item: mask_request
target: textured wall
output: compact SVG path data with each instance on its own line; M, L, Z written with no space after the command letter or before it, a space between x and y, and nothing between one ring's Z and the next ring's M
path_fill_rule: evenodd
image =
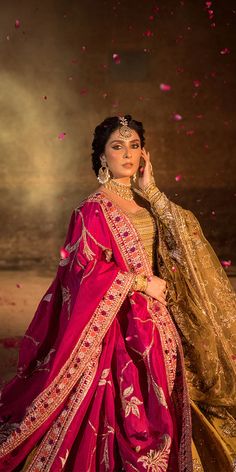
M92 134L95 125L108 115L131 113L135 118L143 121L146 129L147 148L151 153L157 183L174 201L194 211L201 222L205 232L221 259L231 259L234 264L235 232L235 104L235 36L236 10L234 1L220 2L189 1L162 1L155 2L142 0L66 1L13 0L1 3L0 30L0 164L1 186L0 212L2 220L0 240L1 267L33 267L41 265L53 268L57 262L59 248L63 241L71 210L98 185L91 168L90 159ZM161 90L160 84L170 85L170 90Z

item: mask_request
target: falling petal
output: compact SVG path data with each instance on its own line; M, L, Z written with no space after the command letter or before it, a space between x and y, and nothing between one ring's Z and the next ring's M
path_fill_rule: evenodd
M178 44L184 40L184 39L183 35L178 35L180 36L177 36L175 40L176 44Z
M82 46L81 48L82 52L86 52L87 51L87 47L86 46Z
M163 91L167 91L171 90L171 86L167 84L163 83L161 83L160 86L160 90Z
M61 140L65 139L66 133L62 132L63 133L59 133L58 138L60 140Z
M186 133L187 136L192 136L194 134L194 130L187 130Z
M230 54L230 52L229 48L225 47L227 48L223 48L220 52L221 55L225 55Z
M20 20L16 19L18 20L15 20L15 28L19 28L20 26Z
M232 263L231 260L222 260L220 261L222 266L226 268L230 267Z
M146 30L143 34L143 36L148 37L148 38L153 36L153 32L150 30Z
M177 66L176 71L178 74L180 73L183 73L184 72L184 68L182 67L178 67Z
M183 116L177 113L176 113L174 114L173 115L173 119L176 121L180 121L184 118L181 117Z
M177 270L175 266L172 266L171 270L174 272L176 272L176 270Z
M194 80L193 83L196 88L198 88L201 84L200 80Z
M63 247L60 249L60 253L61 259L65 259L69 256L69 252L64 248Z
M45 96L47 95L43 96L44 100L47 100L47 96Z
M84 88L80 90L80 95L86 95L88 93L88 89L86 88Z
M16 285L17 288L22 288L22 285L18 283Z
M120 64L121 61L120 56L119 54L115 53L112 55L113 60L115 64Z
M131 336L127 336L125 339L127 341L129 341L133 338Z
M178 182L182 179L182 175L176 175L175 178L176 182Z

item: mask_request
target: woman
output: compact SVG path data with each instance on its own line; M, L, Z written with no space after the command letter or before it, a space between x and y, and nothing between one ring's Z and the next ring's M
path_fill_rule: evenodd
M20 351L17 375L3 390L1 400L1 426L0 470L91 472L113 471L188 472L195 470L220 472L231 470L235 451L233 409L236 393L234 362L233 311L234 295L220 266L192 214L171 203L155 186L149 154L144 148L144 132L142 124L127 116L108 118L95 128L93 144L93 167L101 186L73 212L57 275L39 305L33 320L23 339ZM189 394L191 399L193 418L193 443L192 434ZM146 164L140 169L141 156ZM185 368L183 358L181 339L184 347Z

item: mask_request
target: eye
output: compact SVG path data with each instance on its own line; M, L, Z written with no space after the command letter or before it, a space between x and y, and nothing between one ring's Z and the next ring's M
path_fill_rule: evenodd
M139 147L139 143L136 143L131 146L136 149Z
M117 145L113 145L112 148L113 149L117 149L115 150L121 149L121 147L118 143Z

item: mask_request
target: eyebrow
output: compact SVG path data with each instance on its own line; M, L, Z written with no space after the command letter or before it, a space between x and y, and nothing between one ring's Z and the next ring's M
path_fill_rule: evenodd
M124 143L125 141L126 140L121 140L117 139L110 142L110 144L111 144L115 142ZM141 141L137 138L134 139L130 141L132 143L134 142L138 142Z

